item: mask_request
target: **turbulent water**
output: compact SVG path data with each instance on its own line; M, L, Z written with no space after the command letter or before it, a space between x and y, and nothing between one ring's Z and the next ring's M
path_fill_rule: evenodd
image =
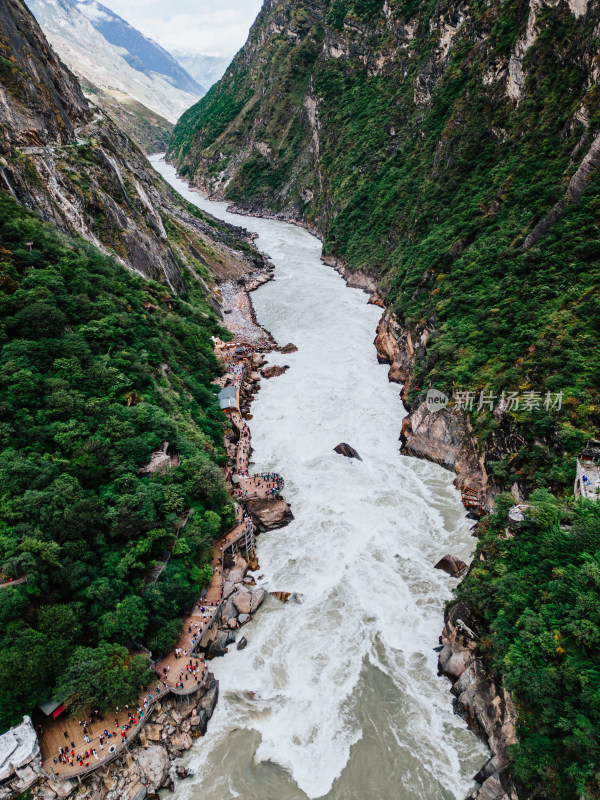
M296 800L325 797L332 800L463 800L473 785L472 776L486 759L486 749L453 712L449 683L436 675L438 638L443 624L443 606L455 582L432 567L447 551L468 559L474 544L451 474L434 465L399 455L398 437L404 412L398 386L387 382L387 367L378 365L373 340L381 309L367 304L367 294L347 287L339 275L320 261L321 242L302 229L282 222L242 217L226 212L226 204L207 201L177 178L174 169L154 157L154 166L189 200L216 216L259 233L258 246L274 260L276 279L252 294L258 320L283 344L293 342L300 350L292 355L273 354L268 361L291 366L283 376L263 382L253 407L252 436L256 469L282 472L295 519L287 528L259 536L260 581L266 588L298 593L299 601L284 605L270 597L244 630L249 646L210 663L220 683L220 699L205 738L198 740L184 760L197 773L176 787L177 800ZM357 449L363 461L350 460L332 451L343 440Z

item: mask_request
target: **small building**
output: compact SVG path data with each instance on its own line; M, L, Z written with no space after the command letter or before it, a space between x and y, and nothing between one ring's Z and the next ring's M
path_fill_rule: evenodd
M481 509L481 502L479 498L479 491L469 486L465 486L461 491L461 496L462 502L465 507L469 509Z
M62 713L66 710L65 705L60 701L49 701L39 705L38 708L47 716L51 716L54 718L56 718Z
M238 411L239 407L239 398L238 389L234 386L227 386L220 391L218 396L220 408L225 411L233 409Z

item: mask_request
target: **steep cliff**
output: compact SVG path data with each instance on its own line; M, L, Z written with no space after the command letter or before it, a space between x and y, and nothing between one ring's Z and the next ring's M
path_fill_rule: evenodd
M244 209L300 220L323 238L326 257L349 272L360 269L376 279L397 327L413 341L406 400L415 409L431 386L447 393L472 392L457 410L486 444L486 467L472 483L485 507L501 485L514 485L517 497L536 485L540 467L550 476L549 485L559 491L573 484L573 456L598 425L598 363L595 344L600 306L598 296L598 137L599 133L597 37L600 30L600 5L596 2L482 2L381 0L266 0L247 41L222 80L177 124L168 155L198 185ZM562 390L561 409L551 407Z
M84 94L93 105L97 106L107 114L118 126L123 133L134 141L148 155L166 152L175 125L132 98L124 94L118 93L109 93L82 79L81 84Z
M323 238L325 259L355 285L376 291L387 307L375 338L378 354L402 389L409 412L401 433L405 453L427 458L454 470L465 501L477 516L496 507L479 527L480 541L472 566L458 593L479 623L468 646L456 625L444 631L445 663L467 646L473 665L455 687L461 707L489 737L506 730L500 761L491 764L477 798L506 798L514 792L504 768L509 757L520 797L574 799L599 797L600 710L593 699L600 687L596 617L600 604L596 551L600 551L599 504L573 504L575 457L600 427L598 334L600 330L600 106L598 102L600 5L596 0L306 0L266 0L247 41L221 81L176 125L168 156L197 185L247 211L300 221ZM450 398L443 410L429 411L425 397L433 388ZM531 503L522 523L510 522L509 507L517 499ZM518 717L514 739L513 701Z
M58 60L30 12L18 0L10 0L0 6L0 158L0 189L11 193L18 202L34 210L65 233L79 234L139 274L163 282L176 292L183 291L187 278L209 283L212 275L241 276L262 262L245 233L210 218L182 200L152 169L143 154L104 113L91 111L76 79Z
M73 713L137 706L141 685L155 684L147 652L157 657L169 651L181 635L182 615L191 608L212 576L213 541L234 524L235 512L223 474L225 418L219 406L215 379L222 369L214 354L213 336L224 336L213 286L218 276L241 279L265 264L245 233L202 214L179 198L151 168L139 149L107 118L90 109L74 76L59 62L22 0L1 0L0 13L0 731L34 713L38 705L59 697ZM18 759L4 758L1 797L26 789L39 775ZM12 735L3 740L4 757L16 746ZM156 469L157 453L170 456Z

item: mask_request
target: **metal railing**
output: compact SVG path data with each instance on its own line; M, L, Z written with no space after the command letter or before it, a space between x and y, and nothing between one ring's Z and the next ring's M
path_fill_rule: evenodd
M46 769L42 768L45 775L50 778L60 778L64 777L71 778L80 778L100 768L105 767L127 750L127 746L137 737L144 727L150 721L150 717L155 708L157 703L170 693L180 696L191 695L205 687L209 673L208 669L200 682L188 690L178 690L174 687L169 686L160 690L144 710L144 715L128 732L128 736L115 746L115 750L104 756L99 756L98 760L83 767L75 768L56 774L52 768L50 774Z
M233 548L239 543L241 539L245 539L245 544L246 550L252 549L254 546L254 526L252 520L248 519L236 537L227 543L224 547L223 551L224 553Z

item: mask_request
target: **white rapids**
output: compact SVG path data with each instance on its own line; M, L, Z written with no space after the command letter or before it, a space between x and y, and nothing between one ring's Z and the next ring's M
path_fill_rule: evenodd
M290 364L285 375L263 382L253 406L252 435L255 469L282 473L295 519L288 527L258 537L261 584L270 589L298 593L298 601L282 604L270 597L244 631L249 646L210 663L220 683L220 698L206 736L196 742L183 761L196 771L194 777L176 785L177 800L298 800L323 797L336 800L463 800L474 785L472 777L488 755L485 747L453 711L449 682L437 676L436 648L443 623L443 606L456 582L432 567L447 551L469 560L475 543L450 473L435 465L399 455L398 437L404 412L397 385L387 382L387 366L378 365L373 340L381 309L367 303L366 293L347 287L341 276L320 261L321 242L303 229L287 223L228 214L225 203L209 202L178 178L174 169L155 155L151 163L186 199L217 217L258 233L258 245L275 263L275 279L252 294L257 317L281 345L294 342L298 353L269 355L269 363ZM350 460L332 451L339 442L348 442L364 460Z

